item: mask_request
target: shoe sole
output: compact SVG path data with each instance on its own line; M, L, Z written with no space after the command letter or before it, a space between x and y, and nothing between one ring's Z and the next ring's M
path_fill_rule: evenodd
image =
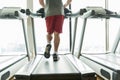
M46 49L44 55L45 58L49 58L50 57L50 53L51 47L51 45L47 46L49 45L47 45ZM48 50L47 48L49 47L50 47Z

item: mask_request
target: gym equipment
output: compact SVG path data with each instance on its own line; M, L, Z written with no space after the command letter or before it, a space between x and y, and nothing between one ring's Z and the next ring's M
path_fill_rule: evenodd
M95 72L106 80L120 80L120 65L119 63L120 59L119 61L120 56L118 53L118 55L114 53L103 54L97 55L81 54L82 46L84 38L85 29L86 29L87 20L90 18L94 18L101 19L101 18L105 19L116 18L120 18L120 15L118 13L110 11L101 7L88 7L83 9L84 11L83 15L80 17L84 19L84 21L82 29L80 41L79 54L78 54L80 58L80 60L81 60L90 66ZM119 39L120 35L119 35L118 35L116 39L117 43L116 41L115 44L113 48L114 50L112 51L115 51L118 43L119 43ZM118 33L119 34L119 31Z
M23 64L27 63L28 60L26 55L10 55L0 54L0 80L9 80L9 78L10 78L17 72L19 68L21 68ZM27 17L25 13L25 10L20 8L21 7L2 7L4 8L0 9L0 19L6 19L4 20L8 19L6 20L10 19L11 20L12 19L21 20L23 28L24 36L26 45L28 43L26 43L25 28L24 19ZM27 49L27 46L26 47Z
M25 13L25 10L20 8L21 7L2 7L4 8L0 9L0 19L23 19L27 16L23 13Z
M75 56L70 53L71 54L67 53L60 55L59 53L60 60L56 62L53 61L53 58L50 57L49 59L44 58L44 57L41 53L41 55L36 54L36 55L35 59L34 59L26 64L14 75L16 80L41 80L39 79L44 80L56 80L54 79L59 80L96 80L95 73L94 71L81 61L76 58ZM43 14L44 14L43 8L39 10L35 13L34 13L29 9L26 10L26 14L31 17L31 18L40 17L44 18ZM73 16L77 17L81 14L79 13L74 14L68 13L70 11L64 11L66 12L65 16L68 17L70 17L71 14L72 18ZM32 20L32 24L34 22L32 18L31 20ZM68 14L69 16L67 16Z
M70 54L66 54L62 55L59 55L60 59L59 61L55 62L54 62L52 57L49 58L49 60L43 57L45 56L41 55L37 55L35 59L31 61L26 64L14 75L16 80L41 80L39 79L46 80L51 80L55 79L60 80L96 80L94 71L85 64L84 65L83 61L78 60L76 57Z
M33 13L30 9L26 9L26 15L28 15L32 17L40 17L44 18L45 17L44 8L40 8L37 12L36 10L36 13ZM66 8L64 9L65 17L66 18L67 18L67 14L71 14L72 13L71 10L70 10Z

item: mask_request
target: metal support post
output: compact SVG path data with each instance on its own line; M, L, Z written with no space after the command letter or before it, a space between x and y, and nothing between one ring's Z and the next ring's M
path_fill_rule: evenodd
M81 37L80 35L81 38L80 39L79 50L78 54L79 52L78 57L78 59L81 55L81 54L83 43L85 31L86 28L87 18L84 18L84 21L83 26L81 32Z
M75 19L74 30L73 34L74 32L73 37L72 47L71 51L74 56L74 51L76 38L77 26L78 21L78 17L76 17Z

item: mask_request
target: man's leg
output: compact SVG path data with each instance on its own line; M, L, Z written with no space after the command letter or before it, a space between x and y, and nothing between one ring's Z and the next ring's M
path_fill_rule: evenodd
M58 32L54 32L54 52L57 53L58 51L58 49L60 41L60 37Z
M44 54L45 57L48 58L50 57L50 54L51 46L52 34L49 34L48 32L47 37L47 43Z
M55 17L54 30L54 50L53 59L54 61L58 61L59 59L57 52L58 54L58 50L60 42L60 33L62 33L62 29L64 18L64 16L62 15L56 15Z
M54 16L48 16L50 17L46 17L45 21L46 19L46 25L47 31L48 33L46 37L47 39L47 43L44 54L45 57L48 58L50 57L51 43L53 30Z
M59 60L58 53L57 55L59 46L60 41L60 37L58 32L54 32L54 50L53 59L54 61L58 61Z
M47 43L50 44L51 44L52 36L53 35L48 33L47 36Z

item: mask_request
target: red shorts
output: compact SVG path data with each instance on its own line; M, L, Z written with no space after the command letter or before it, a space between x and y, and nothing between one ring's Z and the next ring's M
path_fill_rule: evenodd
M62 28L64 20L64 16L62 15L54 15L56 16L52 16L46 17L46 21L47 31L50 35L51 34L54 32L62 33Z

